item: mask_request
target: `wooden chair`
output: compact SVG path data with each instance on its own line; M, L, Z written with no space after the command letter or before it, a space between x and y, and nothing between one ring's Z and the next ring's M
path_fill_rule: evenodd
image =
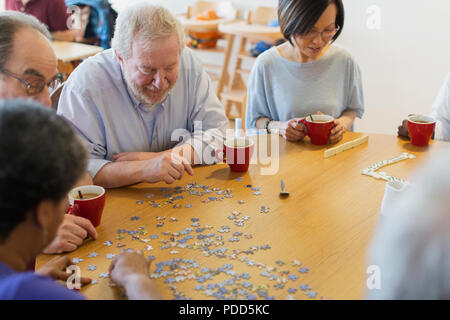
M246 85L243 79L243 75L247 76L250 75L251 70L242 67L244 60L250 61L253 64L256 59L250 55L248 48L249 46L253 45L252 39L249 39L244 36L238 36L239 46L235 60L235 65L230 78L227 91L221 93L220 97L224 104L227 117L231 119L234 118L231 113L232 106L235 105L240 117L244 119L245 117L245 106L247 91ZM246 20L248 24L264 25L265 26L270 22L277 19L278 14L277 12L277 8L273 7L259 7L252 11L248 12ZM264 41L264 39L259 39L259 41Z
M188 7L186 15L188 19L192 18L208 10L214 10L219 17L230 19L235 19L237 15L237 11L232 5L231 1L217 1L213 2L209 1L198 1L193 5Z
M203 13L208 10L214 10L220 18L232 20L236 19L238 12L233 6L231 1L198 1L193 5L188 7L186 15L186 18L190 19L195 17ZM212 81L219 81L222 70L221 66L216 64L212 64L204 63L205 68ZM206 52L214 54L218 54L225 55L225 47L223 44L214 48L192 49L192 50L200 52ZM229 77L228 72L225 79L228 83ZM219 38L223 41L223 36ZM214 30L217 32L219 30Z

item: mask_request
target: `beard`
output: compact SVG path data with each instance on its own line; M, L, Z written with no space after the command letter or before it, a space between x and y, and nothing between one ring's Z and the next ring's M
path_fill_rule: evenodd
M159 89L155 87L151 84L144 86L140 86L131 80L128 76L126 72L124 72L124 78L130 89L135 98L141 103L148 109L152 109L156 105L164 101L167 97L170 91L175 85L169 84L163 88Z

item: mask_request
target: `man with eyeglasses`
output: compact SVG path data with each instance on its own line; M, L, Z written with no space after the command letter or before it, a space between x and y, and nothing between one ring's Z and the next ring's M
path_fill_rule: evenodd
M57 59L49 41L51 37L46 27L35 18L18 12L7 11L0 13L0 99L19 98L26 98L34 100L47 107L51 107L50 91L60 83L57 73ZM45 249L44 253L60 253L74 250L81 245L87 236L97 238L97 232L89 220L71 215L66 215L63 223L58 230L58 234L54 241ZM92 184L91 178L87 174L78 184Z

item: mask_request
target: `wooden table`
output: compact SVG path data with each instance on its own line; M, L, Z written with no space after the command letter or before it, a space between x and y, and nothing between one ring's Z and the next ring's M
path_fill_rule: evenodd
M104 51L102 47L84 44L80 43L60 41L53 41L52 44L56 54L58 61L58 71L64 75L64 80L66 80L80 62L81 60L94 55L98 53Z
M94 55L98 53L103 51L102 47L84 44L80 43L60 41L53 41L52 44L56 55L58 59L64 62L70 62L80 60Z
M121 297L121 289L109 287L110 280L97 278L100 272L107 272L111 260L105 259L108 253L118 254L120 250L115 246L120 242L128 245L124 248L143 249L150 244L154 249L150 251L144 251L146 255L154 255L157 262L178 258L195 260L201 268L217 268L225 264L232 264L239 274L246 272L250 274L252 285L269 285L268 294L278 299L285 299L288 294L287 289L291 287L299 288L299 284L308 284L318 293L317 298L324 297L335 299L362 299L366 284L365 261L369 242L379 215L379 210L386 183L360 174L361 170L379 161L397 156L403 152L414 153L418 158L404 161L382 170L402 179L410 177L413 171L430 155L441 149L449 147L449 143L434 141L429 148L418 148L394 136L370 134L369 143L327 159L323 158L324 147L312 146L308 140L301 143L291 143L274 136L274 142L279 142L279 171L273 175L261 175L260 170L264 165L252 165L248 173L244 174L231 173L227 165L223 164L195 168L195 178L187 177L170 187L171 192L175 186L184 186L194 181L199 184L223 189L232 188L234 197L202 204L201 200L216 194L208 194L201 197L182 192L185 198L179 201L183 208L176 209L171 206L157 209L146 204L137 205L138 200L163 202L167 200L160 188L169 186L162 183L152 185L144 184L107 191L107 199L101 225L97 229L100 237L95 241L89 240L77 250L69 254L70 258L78 257L84 259L79 265L83 276L99 279L99 283L85 287L80 291L91 299L116 299ZM301 277L294 282L289 280L283 289L274 289L276 282L260 275L263 270L238 260L246 254L240 254L236 260L204 256L200 249L174 248L180 253L170 254L171 249L160 250L160 239L169 239L160 232L179 232L192 224L191 218L198 218L201 226L209 225L213 228L200 234L212 233L223 236L228 256L235 249L246 250L252 246L270 245L271 249L256 251L246 257L254 262L276 267L277 271L271 273L281 276L279 272L285 269ZM160 238L145 244L126 235L122 241L116 240L118 229L135 230L144 225L148 227L148 237L152 234L158 234ZM193 289L199 283L195 280L188 280L176 284L186 297L197 299L209 299L203 293ZM251 218L239 228L228 218L234 209L240 212L239 219L246 215ZM162 278L154 281L166 299L173 298L172 292ZM280 179L284 179L290 197L286 199L279 198ZM234 232L240 232L254 236L251 240L241 236L240 242L228 242ZM299 266L291 266L292 260L297 260L310 270L305 274L298 274ZM346 133L342 143L359 137L361 133ZM217 283L231 277L220 274L207 283ZM298 299L309 299L302 290L291 295ZM249 184L260 189L261 195L255 196L250 188L245 188ZM38 258L38 266L44 263L52 257L43 255ZM156 227L158 217L165 216L164 227ZM221 226L230 226L230 233L218 233ZM270 213L261 213L261 205L270 207ZM88 254L94 251L100 254L97 258L88 258ZM97 265L97 271L87 271L87 265ZM104 246L104 241L114 241L111 247ZM149 200L144 197L148 193L156 195ZM276 263L278 259L287 264L280 267ZM133 216L141 217L139 221L130 221ZM169 222L170 217L176 217L178 222ZM244 200L246 204L238 204L238 200ZM186 208L185 204L193 204L192 208ZM188 245L200 240L192 239ZM235 181L242 176L243 182ZM153 262L151 272L156 269ZM199 235L193 230L192 236Z

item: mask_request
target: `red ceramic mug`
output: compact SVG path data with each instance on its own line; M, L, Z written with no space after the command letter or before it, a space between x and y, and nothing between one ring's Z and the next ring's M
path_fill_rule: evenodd
M436 121L432 118L428 116L420 115L412 115L408 117L408 129L409 135L411 139L411 143L416 146L427 146L433 134L435 129Z
M105 202L105 189L99 186L91 185L82 186L72 189L69 193L69 200L70 206L67 214L72 214L78 216L83 217L91 221L91 222L95 228L100 225L102 213L104 208ZM79 192L82 194L84 199L80 199Z
M328 115L319 115L313 115L312 117L313 119L309 116L302 119L297 122L304 126L304 133L311 138L311 144L318 145L325 145L328 143L331 131L335 126L333 117Z
M251 158L253 154L254 148L254 142L247 137L239 137L226 140L224 144L223 150L220 149L216 150L216 154L217 158L230 166L231 171L236 172L247 172L249 167ZM222 153L223 157L219 158L219 153Z

